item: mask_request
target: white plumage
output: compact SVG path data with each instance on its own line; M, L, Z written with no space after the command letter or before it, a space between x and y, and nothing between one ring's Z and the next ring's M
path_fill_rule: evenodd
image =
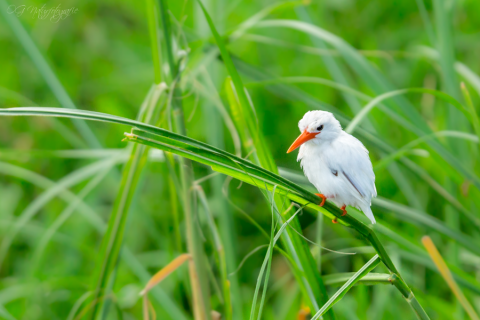
M375 177L370 159L368 155L368 151L358 139L343 131L340 124L331 113L323 111L308 111L299 122L299 128L302 133L290 148L288 153L300 146L298 157L304 172L309 181L313 184L322 195L344 209L346 205L355 207L363 211L374 225L375 219L371 210L371 199L377 195L374 181Z

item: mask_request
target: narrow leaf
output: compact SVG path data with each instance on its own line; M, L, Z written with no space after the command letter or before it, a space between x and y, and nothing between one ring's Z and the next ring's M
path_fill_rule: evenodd
M311 320L316 320L320 318L324 314L336 303L341 300L344 295L362 278L366 275L378 265L381 261L378 255L376 255L370 260L357 272L337 291L319 311L313 316Z
M163 268L154 275L149 281L144 288L140 293L140 295L146 295L150 290L152 288L158 284L162 281L181 266L187 261L192 259L191 254L182 254L176 258Z
M469 302L453 278L451 273L449 269L441 255L433 242L429 236L425 236L421 239L423 244L427 250L431 258L437 267L443 277L454 294L469 316L473 320L480 320L479 316L476 314L475 309L471 306Z

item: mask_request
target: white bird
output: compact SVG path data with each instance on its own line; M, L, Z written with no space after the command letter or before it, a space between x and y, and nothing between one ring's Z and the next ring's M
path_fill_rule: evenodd
M343 215L347 215L346 206L352 206L363 211L374 225L376 222L370 207L372 197L376 197L375 177L370 159L367 150L359 140L342 130L340 123L335 118L332 113L323 111L308 111L298 123L301 134L286 152L289 153L300 147L297 161L299 161L307 178L316 188L321 193L317 196L323 198L319 206L323 206L327 198L343 209Z

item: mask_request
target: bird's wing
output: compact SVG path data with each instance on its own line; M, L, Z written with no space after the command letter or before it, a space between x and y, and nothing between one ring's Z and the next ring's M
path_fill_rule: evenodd
M332 171L338 171L338 177L344 179L346 187L355 197L363 202L366 202L370 205L371 198L377 195L374 181L375 177L370 159L368 155L368 151L358 139L348 134L344 133L337 140L332 143L332 153L328 160L327 164Z

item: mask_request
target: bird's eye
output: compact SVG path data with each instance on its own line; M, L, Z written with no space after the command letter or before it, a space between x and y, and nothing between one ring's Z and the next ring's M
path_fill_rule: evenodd
M320 131L323 129L323 125L319 125L321 126L317 127L317 130Z

